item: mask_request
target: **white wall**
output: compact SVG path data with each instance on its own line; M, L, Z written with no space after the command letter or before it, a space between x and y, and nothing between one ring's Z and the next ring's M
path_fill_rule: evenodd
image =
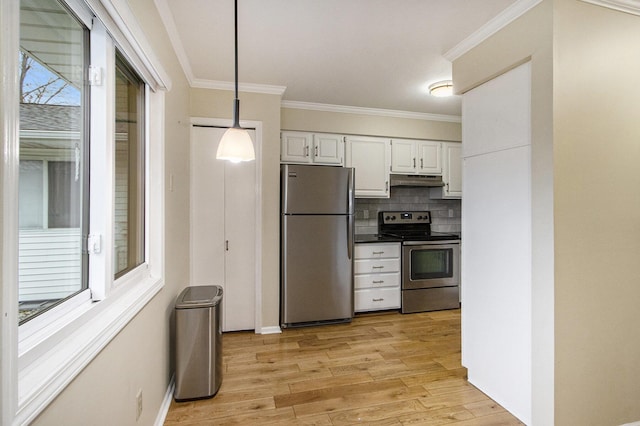
M171 44L152 0L138 0L129 4L149 42L172 82L172 87L165 97L165 229L165 286L142 310L60 394L32 424L37 425L152 425L160 409L173 372L172 327L175 297L189 282L189 124L188 120L189 94L188 84L176 57L170 48ZM136 394L139 388L143 390L143 414L136 423ZM156 182L148 182L152 187ZM172 186L168 185L171 176Z

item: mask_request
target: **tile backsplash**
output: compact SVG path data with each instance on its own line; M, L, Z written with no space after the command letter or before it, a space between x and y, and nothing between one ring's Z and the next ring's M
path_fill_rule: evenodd
M399 211L426 210L431 211L432 219L431 231L459 233L461 229L461 200L457 199L449 200L431 199L429 195L429 188L411 187L392 187L389 199L366 199L358 198L355 202L355 234L376 234L378 226L378 212L395 210Z

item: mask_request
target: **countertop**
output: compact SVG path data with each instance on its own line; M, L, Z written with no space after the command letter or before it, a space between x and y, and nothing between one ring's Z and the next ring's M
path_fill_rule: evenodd
M355 243L384 243L397 242L401 242L402 240L401 238L385 236L380 235L376 234L356 234L354 238Z
M400 242L404 241L400 238L396 237L385 236L377 234L355 234L354 239L355 243L385 243ZM460 233L446 233L449 235L456 235L460 239ZM433 234L436 235L440 233L434 232Z

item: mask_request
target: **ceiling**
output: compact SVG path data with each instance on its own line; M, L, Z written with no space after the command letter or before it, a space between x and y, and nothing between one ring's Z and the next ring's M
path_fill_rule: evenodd
M239 74L240 85L251 84L286 87L282 101L290 101L455 116L460 116L461 97L437 98L428 95L427 86L434 82L451 78L451 64L443 55L512 4L517 0L238 0ZM156 0L186 74L192 84L206 86L208 82L230 82L234 81L233 50L233 0Z

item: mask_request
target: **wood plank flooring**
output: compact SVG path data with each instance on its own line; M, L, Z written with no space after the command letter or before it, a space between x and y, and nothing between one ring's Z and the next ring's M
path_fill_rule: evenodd
M378 425L445 425L468 426L521 425L518 420L466 381L466 370L460 364L460 310L402 315L396 312L356 317L351 324L329 325L285 330L279 335L257 335L252 332L225 333L223 337L224 371L222 386L214 399L177 403L173 401L165 422L166 426L212 425L350 425L355 424Z

